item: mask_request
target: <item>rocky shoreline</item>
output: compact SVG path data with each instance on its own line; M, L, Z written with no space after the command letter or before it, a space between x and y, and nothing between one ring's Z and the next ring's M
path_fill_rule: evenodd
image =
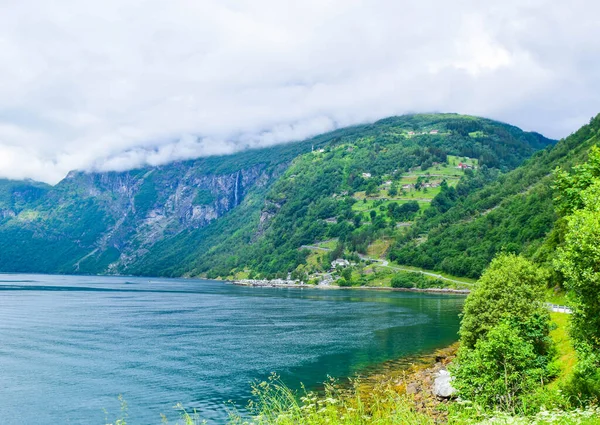
M450 379L447 369L451 362L455 359L458 348L458 342L450 346L436 351L432 354L394 361L387 362L380 366L379 371L361 378L360 392L367 396L380 388L393 388L398 394L405 395L412 401L415 410L426 414L433 418L436 423L446 423L448 410L445 405L451 402L453 390L450 384Z
M466 295L470 294L470 290L466 289L438 288L400 288L384 287L368 286L342 287L335 285L311 285L299 282L283 280L284 279L270 280L253 280L247 279L245 280L238 280L230 281L233 285L251 287L255 287L288 288L300 289L304 288L315 289L340 290L359 290L363 289L370 290L408 292L435 293Z

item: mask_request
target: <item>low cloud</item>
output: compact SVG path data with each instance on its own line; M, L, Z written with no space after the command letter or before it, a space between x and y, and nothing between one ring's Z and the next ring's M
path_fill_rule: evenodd
M268 1L169 1L109 0L94 3L73 1L7 0L0 16L0 177L31 178L55 184L71 170L122 170L146 164L150 165L302 139L335 128L414 111L443 111L476 114L498 119L557 138L568 135L600 110L600 5L590 1L510 0L499 2L425 0L420 2L333 0L309 0L299 3Z

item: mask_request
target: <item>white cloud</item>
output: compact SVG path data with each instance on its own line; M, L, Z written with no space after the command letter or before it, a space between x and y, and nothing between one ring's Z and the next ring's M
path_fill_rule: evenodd
M57 182L71 169L121 170L144 164L154 165L185 158L230 152L248 146L264 146L303 138L335 128L411 111L447 111L477 114L499 119L554 137L566 136L600 110L600 4L588 1L514 0L483 2L475 0L402 2L389 0L309 0L302 2L263 0L174 0L170 1L108 0L101 2L22 0L3 0L0 18L0 176Z

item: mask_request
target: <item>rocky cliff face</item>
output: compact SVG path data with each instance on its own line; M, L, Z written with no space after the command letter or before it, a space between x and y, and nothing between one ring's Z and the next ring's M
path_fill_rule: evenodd
M111 216L111 223L83 257L73 264L76 272L82 260L86 260L91 256L98 256L110 249L118 249L119 257L108 265L107 272L117 272L145 254L156 242L184 231L206 226L242 203L250 190L265 185L282 170L267 171L264 165L256 165L227 174L204 174L200 168L183 164L175 164L167 166L121 173L71 173L61 185L66 195L75 190L94 201Z
M215 159L212 163L206 159L178 163L123 172L86 173L73 171L55 187L25 182L0 181L0 270L74 273L119 273L148 253L157 242L205 227L242 204L253 190L263 188L284 172L288 163L281 160L275 163L255 161L246 165L241 159L232 164ZM41 266L44 260L51 257L46 266Z
M213 245L245 225L252 226L262 206L269 187L299 154L311 151L312 142L298 143L254 150L248 149L232 155L207 157L122 172L71 172L56 187L37 182L0 179L0 271L22 272L100 274L105 273L163 273L166 267L181 267L172 275L182 275L199 250L206 252L210 247L203 245L209 238Z

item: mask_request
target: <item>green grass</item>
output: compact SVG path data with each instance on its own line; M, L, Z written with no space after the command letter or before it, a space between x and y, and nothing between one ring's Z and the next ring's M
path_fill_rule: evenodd
M465 418L451 419L448 425L545 425L600 425L600 409L591 407L584 410L577 409L568 411L554 410L547 411L543 410L534 416L527 417L523 416L513 416L502 413L497 413L489 414L487 418L482 420L480 418L476 419Z
M564 291L561 290L557 291L553 290L555 289L548 289L546 292L545 297L545 301L553 304L566 306L569 305L569 302Z
M390 239L378 239L369 245L367 249L367 254L372 257L377 258L381 258L385 254L389 247L392 242Z
M384 211L387 211L387 207L390 203L395 202L399 205L401 205L407 202L416 200L422 209L429 205L430 201L426 200L415 199L410 197L404 197L400 198L398 197L396 198L379 201L384 208ZM352 205L352 210L356 212L361 212L366 213L372 210L377 211L380 215L383 211L379 211L379 206L375 207L375 202L378 200L371 199L367 199L366 203L361 200ZM365 199L364 198L356 198L359 199Z
M478 280L464 277L459 277L451 275L447 273L431 270L424 269L417 267L404 265L389 261L389 266L401 268L409 271L420 272L426 272L431 273L438 274L446 278L458 281L470 285L475 284Z
M455 167L457 166L459 162L461 162L468 165L474 166L478 166L478 160L473 158L455 156L451 155L447 155L447 162L448 160L449 167ZM455 164L457 165L452 165Z
M234 425L248 424L261 425L366 425L370 424L385 425L423 425L434 424L433 418L414 410L409 399L399 394L388 385L368 392L360 391L360 382L354 382L350 389L344 389L331 383L326 384L323 395L305 391L299 394L291 390L274 375L268 381L255 385L253 389L254 398L249 407L252 417L250 421L240 415L232 414L229 424Z
M342 387L333 383L326 383L323 393L293 391L273 374L269 380L253 386L253 398L248 407L249 414L239 414L232 408L227 425L432 425L439 422L433 417L447 406L442 405L437 408L422 406L417 412L415 399L402 393L401 389L388 383L380 383L374 386L362 385L360 381L351 381L350 387ZM463 410L456 411L451 407L448 419L448 425L600 425L600 409L592 407L567 411L555 410L542 410L534 416L514 416L500 412L475 412L471 414ZM204 423L197 414L188 414L180 404L175 408L180 411L184 425L199 425ZM126 424L117 420L116 424Z
M306 260L307 266L312 266L317 267L319 263L319 258L324 256L327 253L314 250L313 250Z
M556 345L557 353L557 363L560 368L560 372L557 378L550 386L550 388L559 388L563 384L567 382L572 375L576 362L576 353L569 335L568 332L570 315L565 313L558 313L552 312L551 315L552 321L557 327L551 331L551 336Z
M337 244L337 240L331 240L327 241L319 243L319 246L325 248L329 249L333 249L335 248Z

